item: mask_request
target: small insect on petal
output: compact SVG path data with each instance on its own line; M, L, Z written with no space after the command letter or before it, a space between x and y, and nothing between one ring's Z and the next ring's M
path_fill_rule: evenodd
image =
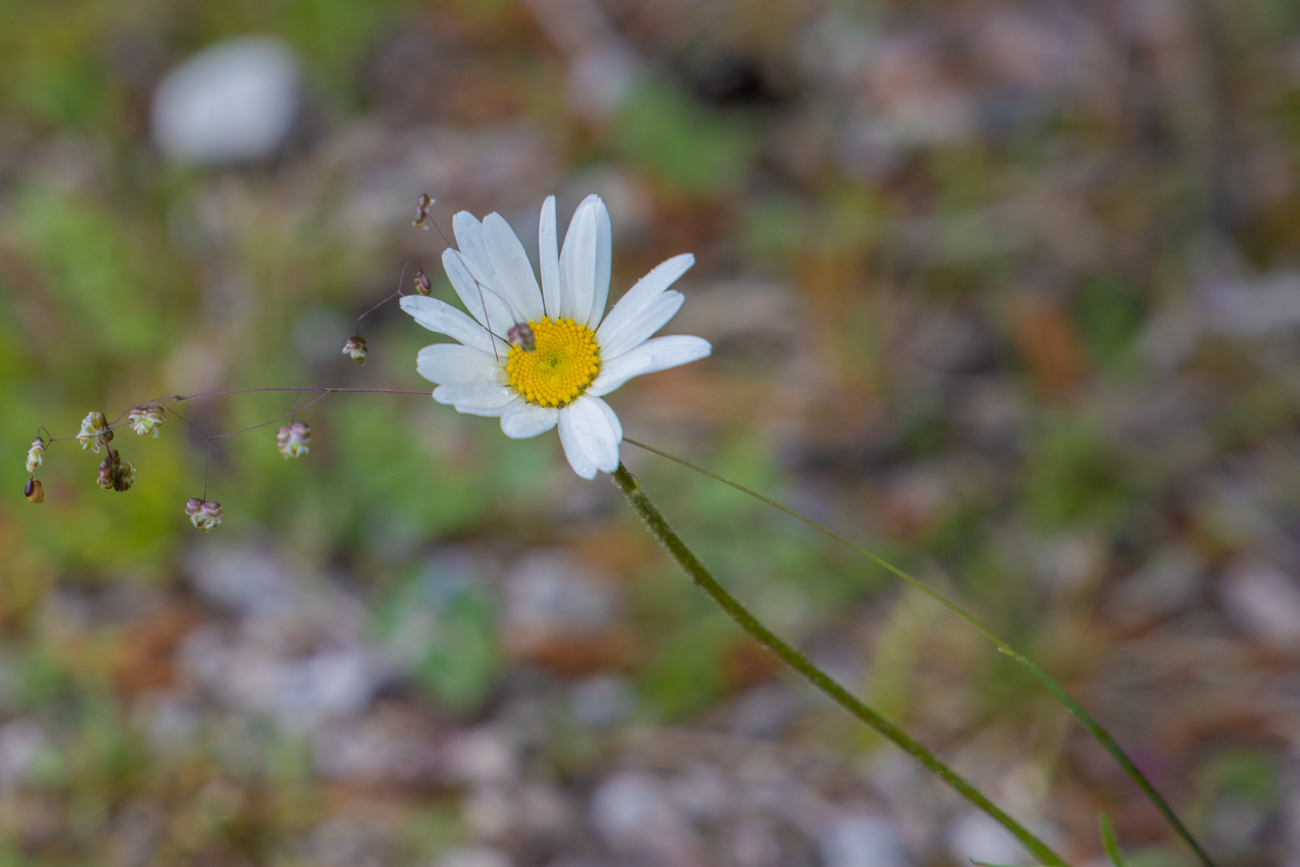
M365 338L360 336L354 336L347 340L343 349L343 354L349 355L357 364L364 365L366 359L368 347Z
M527 323L520 323L513 326L507 333L507 339L510 345L518 347L522 349L526 352L532 352L536 349L535 336L533 330Z
M428 277L421 269L417 268L414 280L417 293L422 296L429 296L432 294L431 283Z
M38 479L31 478L26 482L24 490L24 495L31 503L41 503L45 500L45 495L42 483Z
M431 220L427 212L428 208L432 206L436 200L426 194L422 194L418 197L415 218L412 224L417 228L428 230L431 224Z

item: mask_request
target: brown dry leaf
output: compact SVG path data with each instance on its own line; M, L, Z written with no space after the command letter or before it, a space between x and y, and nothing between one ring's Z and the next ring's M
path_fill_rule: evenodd
M1049 399L1066 400L1075 394L1089 373L1086 351L1076 329L1059 305L1048 299L1035 295L1022 295L1016 302L1011 314L1011 323L1016 346L1038 386Z

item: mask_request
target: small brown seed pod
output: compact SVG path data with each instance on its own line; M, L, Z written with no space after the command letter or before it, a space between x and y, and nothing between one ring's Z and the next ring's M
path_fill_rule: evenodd
M45 498L44 488L41 482L35 478L31 478L25 483L24 494L25 498L33 503L42 503Z

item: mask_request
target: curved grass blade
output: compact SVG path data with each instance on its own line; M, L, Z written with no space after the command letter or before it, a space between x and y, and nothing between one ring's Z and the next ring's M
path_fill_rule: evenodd
M716 580L671 528L645 493L638 480L621 463L612 476L633 508L696 584L713 598L740 627L845 709L902 749L1017 838L1034 856L1055 867L1066 867L1066 862L1041 840L989 800L976 788L944 763L927 748L848 691L760 622Z
M1109 818L1104 811L1099 813L1099 825L1104 848L1113 867L1126 867L1126 863L1119 846Z
M1213 862L1152 784L1109 733L1098 723L1052 678L1029 659L1018 652L966 611L923 582L870 551L855 544L834 531L747 487L680 458L643 443L625 437L624 441L727 485L796 519L862 555L939 603L995 644L1000 652L1017 662L1034 676L1084 727L1107 751L1164 817L1176 833L1193 851L1204 867L1215 867Z

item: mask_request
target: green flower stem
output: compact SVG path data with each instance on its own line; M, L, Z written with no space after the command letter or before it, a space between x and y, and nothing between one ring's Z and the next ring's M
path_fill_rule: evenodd
M1018 652L966 611L921 581L870 551L859 546L826 527L749 488L661 450L625 437L624 441L686 467L736 489L796 519L864 556L941 604L996 645L999 651L1025 668L1064 706L1107 751L1165 818L1178 835L1194 852L1204 867L1216 866L1179 819L1170 806L1107 730L1098 723L1052 678L1032 661Z
M1066 862L1042 841L990 801L977 789L916 740L854 696L761 623L713 577L669 526L645 493L638 480L621 464L612 476L635 510L695 583L713 598L740 627L844 708L901 748L978 808L997 821L1012 834L1032 853L1046 864L1065 867Z

